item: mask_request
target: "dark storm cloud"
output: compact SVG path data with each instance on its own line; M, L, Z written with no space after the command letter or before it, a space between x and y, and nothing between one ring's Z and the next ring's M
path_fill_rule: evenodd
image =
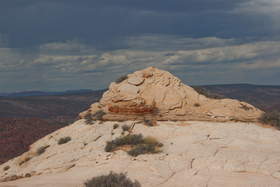
M247 82L251 83L276 84L280 82L279 74L280 60L279 50L280 26L278 19L280 15L280 0L133 0L0 0L0 92L30 89L53 90L88 88L103 88L118 76L149 66L155 66L170 71L181 78L186 82L194 84Z
M270 25L270 21L266 16L254 17L246 15L242 13L235 14L233 11L241 6L247 0L224 1L226 0L119 0L85 0L81 1L73 0L1 0L0 5L0 33L8 34L10 47L25 47L49 42L66 40L77 38L100 47L107 48L121 47L111 42L119 38L149 33L162 34L181 35L191 37L202 37L213 36L230 38L235 37L261 37L274 34L274 29L265 25Z
M14 8L25 8L29 6L44 4L54 4L58 5L61 4L68 5L72 5L80 7L102 7L100 8L109 7L115 7L130 8L140 10L148 10L167 11L169 12L176 11L174 12L183 11L211 10L231 10L235 6L240 3L247 1L245 0L237 0L229 2L222 0L210 0L212 1L204 0L154 0L150 1L146 0L117 0L119 1L111 0L102 0L104 1L96 0L85 0L81 1L73 0L39 0L41 1L35 0L1 0L2 4L1 9Z

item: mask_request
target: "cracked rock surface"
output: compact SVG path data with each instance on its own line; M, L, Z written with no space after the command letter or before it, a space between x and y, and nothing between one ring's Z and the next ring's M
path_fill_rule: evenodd
M119 173L125 171L130 179L139 181L143 187L184 187L188 186L195 187L246 187L259 186L280 187L280 131L270 128L264 128L253 123L229 122L225 123L209 122L158 122L157 126L149 127L137 122L131 132L133 134L143 134L143 136L151 136L163 143L162 152L157 154L148 154L132 157L122 150L108 153L104 151L105 143L122 135L122 125L133 125L133 121L96 123L88 126L82 119L47 136L33 144L28 152L7 162L0 166L0 187L82 187L86 180L102 174L107 174L111 171ZM72 140L64 144L58 145L57 141L62 137L70 136ZM35 154L39 147L49 145L45 152L39 155ZM116 123L120 124L118 128L113 127ZM6 166L11 167L4 172Z

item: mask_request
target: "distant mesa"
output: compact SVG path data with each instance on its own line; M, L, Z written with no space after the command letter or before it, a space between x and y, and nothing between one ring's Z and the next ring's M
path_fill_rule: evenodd
M119 121L128 120L141 120L144 118L155 118L156 120L163 121L171 120L180 121L190 120L199 121L219 121L223 122L228 121L257 121L263 113L261 110L247 103L232 99L217 99L209 98L202 94L197 92L191 87L182 83L181 80L174 76L170 73L153 67L151 67L129 74L120 81L110 83L109 90L104 93L100 101L91 105L89 109L79 114L82 119L89 113L93 115L100 110L106 113L103 117L103 120Z

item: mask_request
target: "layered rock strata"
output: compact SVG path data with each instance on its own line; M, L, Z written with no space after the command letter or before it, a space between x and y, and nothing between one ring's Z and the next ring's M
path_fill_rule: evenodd
M103 116L103 120L116 120L120 121L125 120L143 119L152 118L158 120L177 120L181 121L188 120L213 121L257 121L262 114L262 111L247 103L231 99L212 99L198 93L191 87L184 84L179 79L168 72L150 66L149 68L129 74L126 79L118 83L112 82L109 87L109 90L104 93L102 98L98 103L94 103L87 111L81 113L79 117L84 118L86 114L94 114L98 111L102 110L107 114Z

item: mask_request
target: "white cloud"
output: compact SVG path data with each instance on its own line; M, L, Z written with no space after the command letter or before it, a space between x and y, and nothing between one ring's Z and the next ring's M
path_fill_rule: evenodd
M239 10L242 11L250 12L255 13L272 14L279 14L280 8L280 1L278 0L250 0L243 3L239 6Z
M238 41L233 39L224 39L215 37L195 38L182 37L178 36L168 35L143 35L141 36L129 37L124 41L126 45L127 45L131 48L135 49L148 50L146 49L157 50L175 50L200 49L214 47L219 47L233 45L238 43Z
M228 82L242 82L242 77L247 77L246 71L257 72L262 70L275 71L280 68L280 41L266 41L240 44L240 41L220 39L221 38L184 38L168 36L145 36L127 40L130 47L126 49L107 51L96 51L94 47L80 43L64 42L66 43L51 43L40 46L36 53L27 55L19 50L4 48L0 49L0 70L3 77L3 72L9 76L14 75L9 81L15 79L27 82L34 81L48 83L53 88L57 87L67 89L74 85L78 87L89 88L103 88L118 76L127 73L150 66L154 66L160 68L168 70L178 75L183 79L191 81L193 83L200 83L217 82L222 79ZM14 73L8 74L9 71Z
M257 59L257 58L272 57L278 56L280 59L280 53L279 55L280 47L280 42L258 42L254 43L239 45L222 47L194 50L190 50L178 51L173 55L168 58L162 63L168 65L174 64L203 63L218 63L235 62L239 62Z
M195 68L203 68L213 66L213 64L219 64L220 66L237 67L245 69L255 67L262 62L267 65L258 66L261 68L271 68L278 62L269 59L280 59L280 42L276 41L267 41L251 43L239 44L241 42L230 39L229 40L216 38L182 38L170 36L151 36L145 35L134 39L130 38L125 41L131 46L128 49L116 50L105 52L95 52L93 47L92 49L93 54L84 53L92 50L89 46L82 48L83 44L77 43L56 43L46 44L40 47L40 49L45 48L44 53L41 52L29 65L35 67L48 66L50 71L52 70L57 72L70 73L77 73L102 71L108 73L115 72L132 71L150 66L154 66L167 69L181 69L182 67ZM62 54L67 50L72 50L76 48L79 52L75 55ZM50 53L46 55L46 51L50 51L56 49L58 54ZM167 46L165 50L164 46Z
M268 16L271 20L272 21L271 28L276 29L276 30L280 29L280 24L279 20L280 12L280 1L278 0L251 0L247 1L244 1L246 2L240 4L237 8L232 11L235 13L237 13L252 14L253 18L255 15L262 16Z
M43 44L40 47L39 45L40 53L43 54L51 54L49 53L56 54L82 54L97 53L97 50L92 46L82 43L77 40L71 40L73 41L59 42L55 42Z

